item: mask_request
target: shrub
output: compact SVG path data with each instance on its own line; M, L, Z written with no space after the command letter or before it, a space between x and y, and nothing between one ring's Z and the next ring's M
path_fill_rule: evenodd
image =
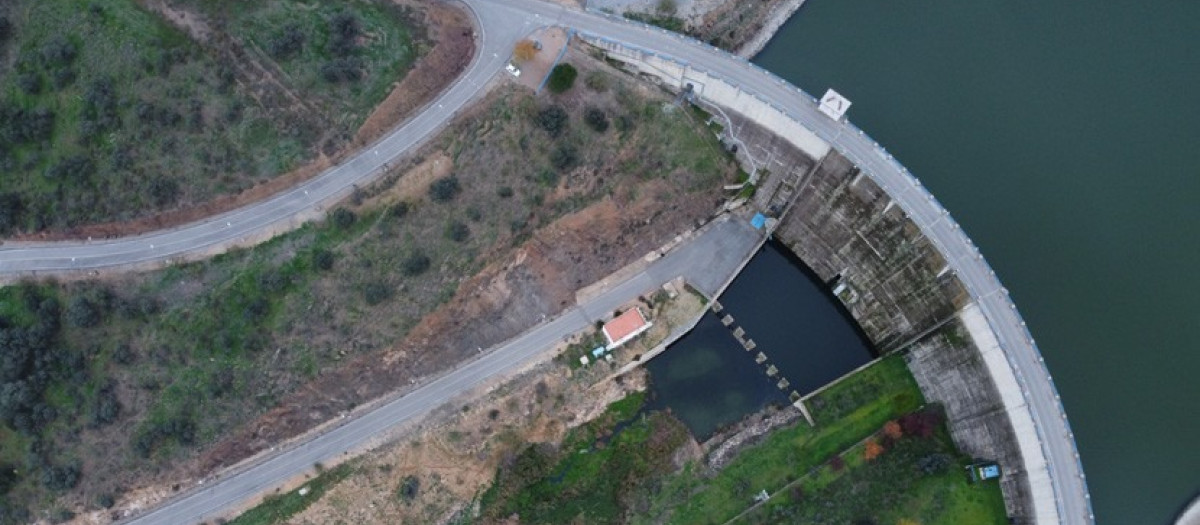
M48 65L66 65L71 63L77 58L78 54L76 46L69 40L66 37L59 35L43 45L41 52L44 63Z
M941 412L933 408L926 408L926 409L910 413L903 416L899 419L899 423L902 429L904 434L924 438L931 437L942 422L942 416Z
M551 153L550 159L553 166L560 171L565 171L570 169L577 165L579 160L577 148L570 144L562 144Z
M97 325L101 319L100 313L95 304L87 298L81 295L73 297L67 309L67 319L74 326L82 328L88 328Z
M839 472L845 468L845 462L843 458L839 455L834 455L828 462L829 468L835 472Z
M899 423L895 421L889 421L884 425L883 430L885 435L893 439L897 439L903 436L903 431Z
M35 143L48 141L52 134L56 115L50 110L45 108L30 110L12 106L0 106L0 141L14 144Z
M26 95L37 95L42 91L43 85L41 76L36 73L22 73L16 77L16 83Z
M165 178L161 176L155 176L149 183L148 192L155 204L161 207L173 203L178 197L180 190L178 183L174 180Z
M497 190L497 195L502 198L508 198L513 197L514 193L513 189L509 186L500 186ZM0 207L0 218L4 217L3 216L3 209L4 208Z
M562 106L555 105L551 105L540 110L536 117L537 124L553 138L560 136L567 126L568 119L568 115L566 111Z
M946 471L952 463L952 458L946 454L942 453L934 453L917 459L917 467L924 475L934 475L942 473Z
M287 26L267 44L267 48L272 57L278 60L286 60L296 55L301 51L306 40L306 36L302 29L298 25L293 23Z
M333 83L356 82L363 78L362 61L356 57L339 57L325 63L321 68L321 76L328 82Z
M329 250L323 248L319 248L312 253L312 261L313 267L319 270L326 271L332 269L335 261L334 254Z
M367 284L364 288L364 298L368 305L376 305L388 299L392 296L392 292L391 288L382 283L376 282Z
M482 218L482 212L477 206L471 206L466 209L465 213L468 219L474 222L479 222Z
M410 210L408 202L400 201L395 203L388 208L388 215L393 218L402 218L407 215Z
M606 74L600 71L593 71L586 76L584 82L587 87L595 92L602 93L607 91L610 86L609 78Z
M556 186L559 180L559 174L555 170L543 168L543 169L539 171L536 178L539 183L547 187L552 187Z
M456 177L452 176L447 176L435 180L430 186L428 192L431 199L437 202L449 202L462 190Z
M115 362L122 365L129 365L136 361L137 355L132 349L131 347L126 344L118 344L113 350L112 357Z
M80 472L78 466L74 465L68 465L64 466L51 466L42 470L41 480L44 486L55 491L65 491L73 488L78 484Z
M419 480L416 476L410 475L403 479L397 491L400 497L406 502L411 502L419 494Z
M330 217L331 222L333 226L341 230L345 230L351 227L356 222L357 218L356 214L348 209L343 207L339 207L333 211Z
M96 499L96 504L106 509L110 509L114 506L116 501L114 495L110 493L103 493L98 495Z
M609 127L609 121L605 112L597 107L590 107L585 110L584 117L584 122L590 127L597 132L602 133L606 132Z
M357 49L357 39L361 31L360 23L357 17L352 13L343 11L332 16L329 21L329 51L336 56L347 56Z
M409 276L416 276L421 274L428 270L431 264L430 258L419 251L415 251L405 258L402 264L402 269L405 274Z
M18 226L24 209L24 205L20 196L15 193L5 193L0 195L0 232L6 232L10 231Z
M56 90L60 90L70 86L73 84L76 78L76 74L72 69L66 68L59 68L54 71L51 76L52 84Z
M256 279L260 291L269 294L276 293L285 290L290 283L290 278L282 274L278 271L274 269L267 269L258 275Z
M55 179L70 179L73 181L83 181L89 179L94 170L94 165L90 157L81 154L67 157L61 160L48 168L45 173L48 178Z
M864 450L864 459L868 461L874 460L884 452L884 448L877 442L873 439L867 441Z
M455 242L463 242L469 237L470 231L466 224L459 221L451 221L446 227L444 234L446 238Z
M572 65L565 63L554 67L550 74L548 81L548 87L553 93L560 94L570 90L573 86L577 76L578 72Z
M93 403L91 418L91 422L93 426L104 426L116 421L120 413L121 406L111 384L100 390L97 395Z

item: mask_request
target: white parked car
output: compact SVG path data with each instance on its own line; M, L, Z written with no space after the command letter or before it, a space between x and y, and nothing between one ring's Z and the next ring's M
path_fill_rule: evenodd
M519 77L521 73L520 69L518 69L514 64L510 63L506 66L506 71L515 77Z

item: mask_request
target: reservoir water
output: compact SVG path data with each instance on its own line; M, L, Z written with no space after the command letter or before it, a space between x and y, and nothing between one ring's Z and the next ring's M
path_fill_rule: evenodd
M772 240L757 253L719 299L724 310L718 314L707 312L695 328L647 365L652 381L652 408L669 407L701 441L723 426L733 423L771 403L786 404L791 390L805 395L870 361L874 353L849 314L816 277L783 247ZM732 332L739 327L745 332L743 338L755 341L756 347L748 352ZM764 371L772 364L780 374L770 379ZM781 377L791 383L783 392L776 386ZM755 359L760 351L769 359L760 365ZM733 323L726 327L720 320L728 314Z
M1065 403L1080 451L1098 524L1165 524L1200 488L1200 453L1195 448L1200 431L1200 279L1200 123L1200 2L1046 2L809 0L755 61L818 96L831 85L854 102L848 116L900 159L943 202L979 246L1013 296L1038 343Z

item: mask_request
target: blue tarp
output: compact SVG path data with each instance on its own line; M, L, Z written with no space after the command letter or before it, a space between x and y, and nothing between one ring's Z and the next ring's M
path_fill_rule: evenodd
M756 229L762 229L765 224L766 218L763 214L757 212L751 221L751 225Z
M594 349L591 352L594 357L598 358L602 356L603 355L605 351L605 347L598 347Z

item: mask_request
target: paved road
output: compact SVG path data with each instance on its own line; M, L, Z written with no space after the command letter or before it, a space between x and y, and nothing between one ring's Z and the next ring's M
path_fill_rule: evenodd
M622 305L676 277L683 276L706 293L712 293L732 275L758 244L759 234L744 220L725 218L716 222L693 239L651 264L643 271L611 287L607 291L429 383L295 447L281 451L252 467L209 482L131 522L139 524L176 524L192 523L218 518L224 510L238 505L310 470L315 463L328 462L346 453L361 449L387 430L421 415L484 382L508 374L533 362L547 358L547 351L568 336L584 330Z
M370 148L340 166L289 191L241 209L183 227L130 238L92 242L8 243L0 248L0 278L39 272L64 272L149 263L202 253L285 226L346 194L378 173L382 166L422 143L449 121L456 111L478 96L482 88L504 64L515 40L535 27L556 24L666 55L723 78L736 80L740 87L790 114L853 161L885 189L941 251L979 305L996 334L1021 385L1031 411L1050 470L1060 522L1075 524L1093 522L1082 470L1067 421L1054 386L1031 337L1004 288L974 246L940 204L900 164L850 124L831 121L816 111L813 97L745 61L695 41L662 31L593 13L576 11L536 0L465 0L480 20L480 49L465 75L423 112ZM494 367L532 355L539 343L552 342L587 318L586 306L532 332L522 350L503 348L414 394L391 412L367 415L349 438L365 439L370 433L429 409L487 375ZM208 497L189 499L186 513L178 503L152 515L157 522L183 523L269 487L271 480L341 450L345 444L320 438L207 491Z

